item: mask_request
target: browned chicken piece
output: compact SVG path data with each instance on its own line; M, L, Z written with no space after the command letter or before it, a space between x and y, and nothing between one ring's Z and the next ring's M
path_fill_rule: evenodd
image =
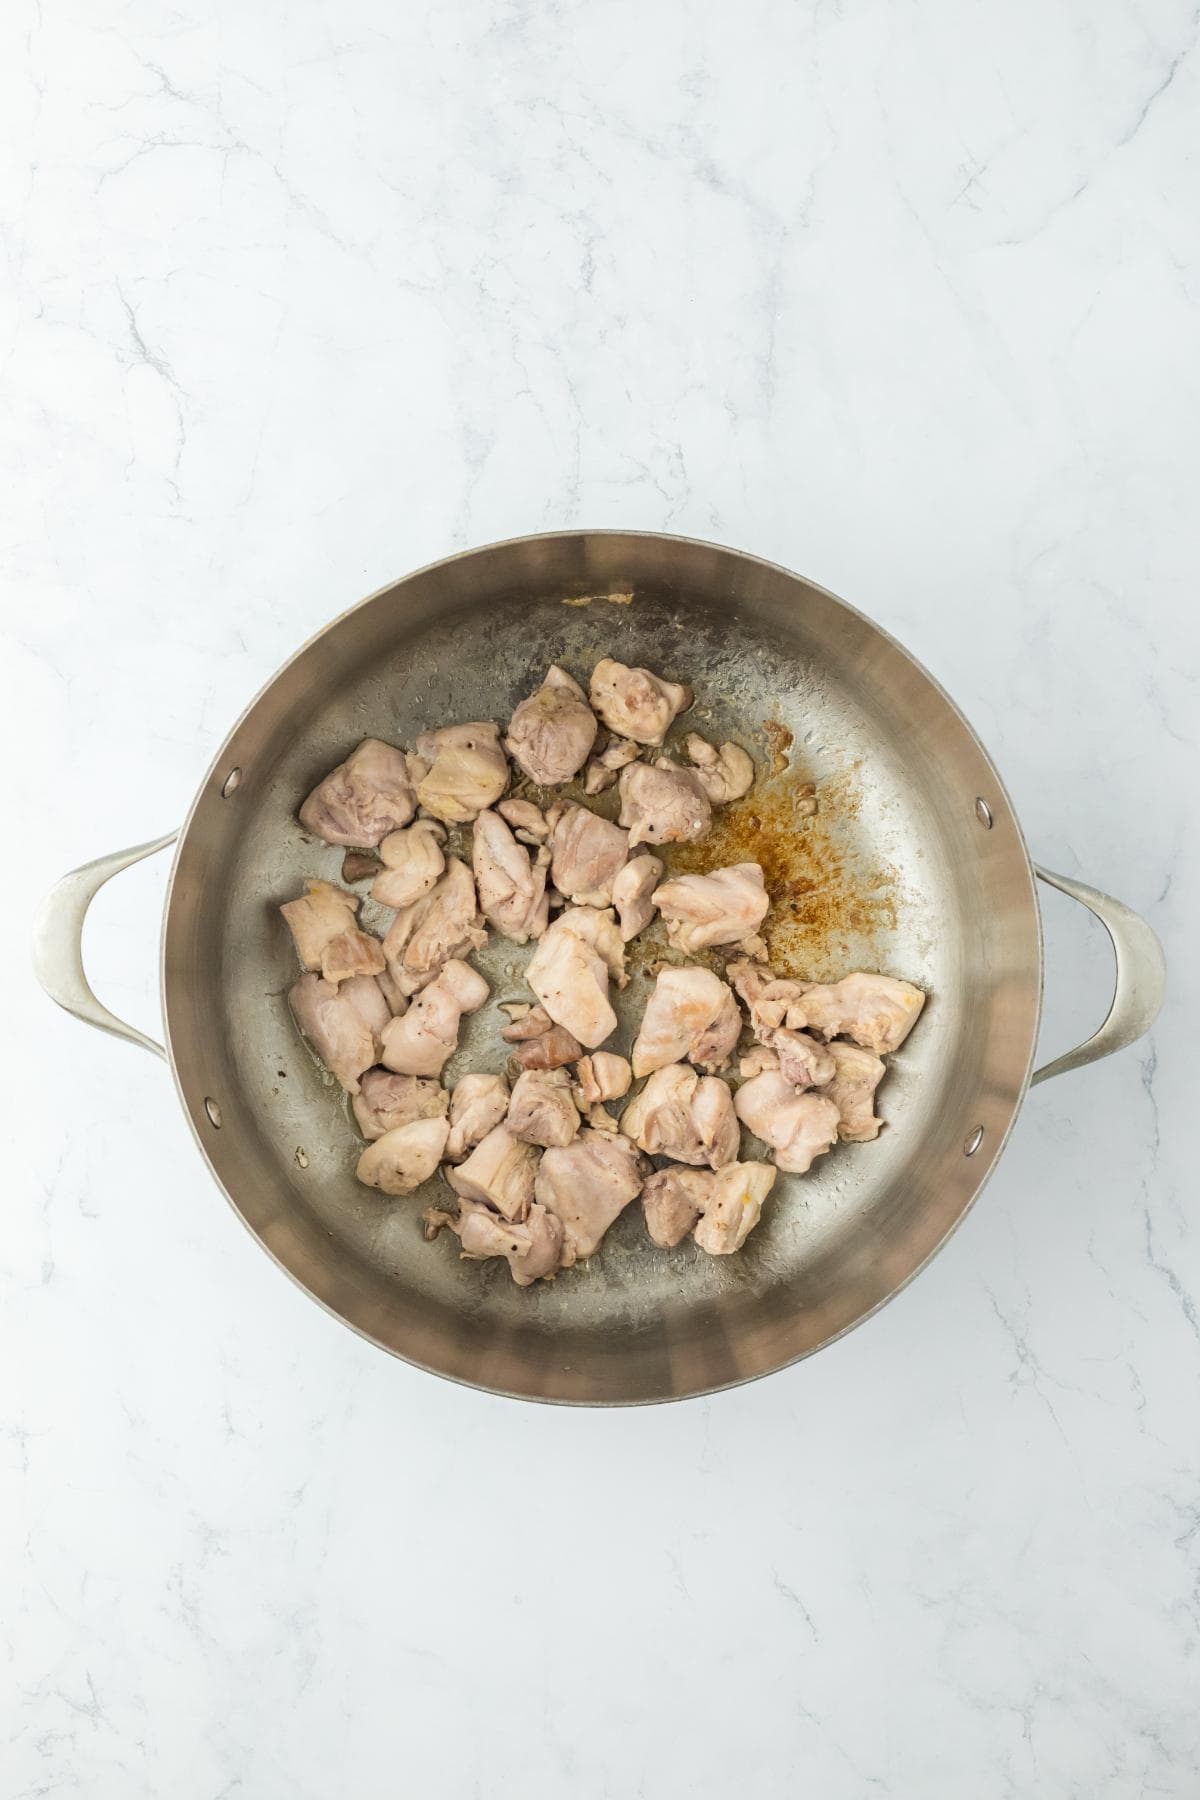
M447 862L445 873L426 894L409 907L398 912L382 943L389 972L401 992L411 994L425 985L448 960L466 956L486 943L487 933L477 909L475 885L471 872L460 859L452 857Z
M374 848L390 832L407 824L416 810L416 800L407 762L402 750L370 737L361 742L348 759L330 772L299 808L299 820L306 830L331 845L362 849Z
M281 904L280 911L289 928L301 963L307 969L320 969L324 952L330 943L355 925L359 902L356 896L326 881L309 879L303 896Z
M623 1097L628 1091L632 1081L631 1065L624 1057L612 1052L599 1051L579 1059L577 1065L578 1080L577 1089L578 1097L585 1108Z
M448 824L467 823L498 800L508 786L509 770L496 726L490 722L475 722L423 733L416 739L415 754L408 759L417 799L425 811Z
M534 1180L539 1158L535 1147L518 1139L502 1124L491 1129L461 1165L447 1167L446 1179L462 1198L486 1203L508 1220L525 1219L534 1195Z
M327 944L322 956L321 969L324 978L334 986L350 978L364 976L378 976L387 972L382 945L376 937L354 927L341 933Z
M650 1155L667 1156L680 1162L718 1167L736 1158L739 1145L739 1129L728 1085L716 1076L699 1077L688 1064L678 1063L654 1071L643 1090L628 1103L620 1122L620 1131Z
M361 1077L360 1090L352 1099L353 1112L362 1135L369 1141L375 1141L386 1133L417 1120L446 1117L449 1097L445 1089L435 1080L396 1074L377 1067L367 1070Z
M646 1180L641 1196L648 1233L653 1242L663 1248L674 1248L691 1232L705 1209L714 1181L714 1174L708 1169L672 1166L651 1174Z
M801 997L789 1008L787 1018L789 1026L813 1029L825 1037L846 1036L878 1055L894 1052L905 1041L926 1002L923 990L905 981L873 973L855 972L830 985L816 984L806 987Z
M554 786L571 780L586 761L596 737L597 722L581 687L561 667L551 665L540 689L516 707L504 742L507 752L537 786Z
M640 1193L644 1175L643 1159L629 1140L616 1134L583 1129L569 1146L545 1150L535 1177L535 1200L561 1220L564 1231L562 1267L591 1255L618 1214Z
M753 761L745 750L731 742L722 743L719 750L697 733L690 733L686 740L687 755L696 766L697 777L710 801L714 806L728 803L745 795L753 784L755 772Z
M663 872L663 863L653 855L643 854L628 861L616 875L612 888L612 903L617 913L623 940L628 943L650 922L655 910L653 895Z
M520 841L537 845L544 843L549 835L549 828L544 813L538 806L527 800L509 798L499 802L496 810L508 823Z
M840 1117L837 1106L822 1093L796 1091L780 1072L765 1072L741 1085L734 1100L737 1116L772 1149L777 1166L784 1171L800 1174L807 1172L815 1158L829 1150L837 1140Z
M544 1148L569 1145L579 1129L579 1116L571 1092L571 1082L565 1068L550 1070L525 1070L515 1082L507 1116L507 1126L512 1135L526 1143Z
M355 883L374 878L381 871L382 865L379 859L374 855L349 849L344 855L341 872L342 880L349 883Z
M623 944L611 913L585 907L568 908L544 933L526 970L526 980L548 1015L589 1049L597 1047L616 1029L617 1019L608 998L609 974L623 975Z
M643 668L631 667L605 657L596 666L591 677L590 694L592 706L603 722L615 735L643 745L660 745L676 715L691 705L693 697L690 687L665 681Z
M449 1098L449 1133L444 1152L444 1161L460 1163L507 1114L510 1096L507 1083L501 1074L470 1073L460 1077Z
M756 1045L739 1059L739 1072L743 1079L747 1080L761 1073L779 1071L780 1061L777 1051L764 1046Z
M731 1162L714 1176L702 1216L694 1231L695 1243L711 1255L725 1255L737 1251L761 1218L762 1206L776 1179L776 1169L766 1162Z
M390 1130L368 1145L359 1158L356 1171L358 1180L387 1194L397 1196L411 1193L435 1173L443 1151L449 1127L446 1117L418 1119Z
M527 1011L525 1015L502 1030L501 1036L504 1041L513 1045L512 1057L523 1069L553 1069L577 1061L583 1048L572 1034L553 1022L543 1008L539 1006Z
M653 897L668 924L668 941L688 955L702 948L736 943L755 935L770 906L761 868L757 863L744 863L702 874L687 874L660 885Z
M445 869L444 847L446 828L437 820L421 818L405 829L389 834L380 844L380 855L384 864L372 886L371 897L380 903L399 910L410 907L433 888Z
M619 786L621 803L619 821L628 831L631 850L641 843L691 842L705 835L711 825L711 806L695 772L684 768L669 757L661 756L652 765L641 762L632 763L621 772Z
M353 1095L360 1091L360 1076L380 1060L381 1038L389 1023L388 1007L376 981L368 976L350 978L335 987L313 973L305 973L289 992L288 1001L298 1028L339 1083Z
M472 859L481 910L490 924L513 942L522 944L544 932L548 918L546 888L548 853L540 849L534 858L517 842L508 823L498 813L485 808L474 821Z
M842 1141L864 1142L876 1139L883 1123L874 1114L874 1095L886 1071L886 1066L877 1055L857 1045L834 1040L828 1046L828 1051L835 1064L835 1076L823 1091L838 1108L840 1118L839 1137Z
M629 844L625 833L619 826L578 805L563 805L552 808L547 816L551 829L550 843L552 854L551 879L560 893L577 905L607 907L612 903L614 882L628 859Z
M560 1264L564 1231L558 1218L537 1204L532 1204L523 1222L506 1222L485 1206L462 1197L457 1218L438 1208L428 1208L423 1215L425 1237L431 1241L444 1226L459 1236L462 1258L480 1260L498 1256L506 1257L514 1283L525 1287L540 1279L552 1279Z
M630 740L617 738L612 740L601 753L588 763L585 771L584 784L585 794L595 796L607 791L616 784L620 771L640 755L640 746Z
M453 958L445 964L433 981L418 993L403 1016L390 1019L382 1029L382 1055L371 1059L380 1061L397 1073L438 1077L456 1048L461 1017L482 1007L490 992L485 979L466 963Z
M744 959L728 962L727 974L735 989L748 1008L752 1027L757 1034L782 1026L787 1019L789 1009L803 997L808 984L789 978L778 978L766 964Z
M692 966L660 970L632 1051L633 1074L639 1077L684 1058L709 1068L719 1067L727 1060L740 1034L741 1016L729 987L709 969Z

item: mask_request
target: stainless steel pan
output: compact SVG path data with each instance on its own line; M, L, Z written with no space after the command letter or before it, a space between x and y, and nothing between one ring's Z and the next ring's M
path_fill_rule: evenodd
M996 1163L1030 1080L1042 990L1042 947L1034 870L999 775L968 724L928 673L878 627L827 592L779 568L721 547L660 535L597 532L530 537L466 553L405 578L334 621L275 676L228 736L178 836L161 940L165 1050L103 1008L87 984L78 948L87 904L110 875L173 841L167 837L103 859L65 878L47 901L34 944L38 974L50 995L82 1019L166 1055L202 1152L231 1202L267 1250L315 1299L377 1344L436 1373L513 1396L606 1405L684 1397L763 1375L819 1348L873 1312L919 1270L965 1213ZM583 675L601 653L652 667L696 686L698 729L742 740L771 774L702 848L707 863L758 854L772 886L775 958L812 977L870 966L917 981L932 999L880 1092L888 1128L874 1145L840 1147L804 1178L781 1177L762 1223L739 1256L710 1259L688 1242L671 1253L647 1245L638 1208L628 1209L588 1267L522 1292L501 1264L461 1263L453 1241L421 1242L418 1201L386 1202L357 1183L344 1099L297 1039L284 999L295 965L275 908L311 873L336 874L341 853L305 841L294 818L297 801L366 734L408 744L423 726L482 717L503 721L552 659ZM1118 971L1112 1011L1092 1040L1031 1077L1038 1081L1118 1049L1148 1029L1164 992L1163 956L1151 929L1127 908L1076 882L1035 871L1095 911L1114 940ZM501 1066L497 1002L520 996L523 953L504 943L484 959L494 1001L471 1021L456 1066ZM818 818L797 820L795 786L820 783ZM625 995L625 1021L645 1000L644 973Z

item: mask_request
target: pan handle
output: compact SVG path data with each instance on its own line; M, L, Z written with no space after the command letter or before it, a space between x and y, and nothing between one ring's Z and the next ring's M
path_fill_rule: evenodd
M176 831L135 847L104 856L73 871L61 879L45 899L35 921L31 947L34 972L48 996L81 1021L139 1045L165 1059L164 1045L114 1015L95 995L85 974L82 957L82 930L90 904L102 886L114 875L173 843L178 835Z
M1085 905L1103 924L1111 940L1116 958L1115 989L1110 1009L1102 1025L1087 1041L1036 1070L1031 1079L1031 1086L1093 1062L1134 1042L1150 1029L1164 1001L1166 981L1166 963L1159 939L1149 924L1125 904L1085 884L1035 865L1038 878Z

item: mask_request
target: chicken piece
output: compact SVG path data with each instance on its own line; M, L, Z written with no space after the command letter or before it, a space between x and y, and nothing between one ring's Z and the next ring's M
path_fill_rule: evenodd
M569 908L545 931L526 970L526 980L549 1016L588 1049L598 1047L616 1028L617 1018L608 999L609 973L623 974L623 944L611 914L586 907Z
M621 804L619 818L620 825L628 829L630 850L642 843L692 842L705 835L711 825L711 804L695 772L683 768L671 758L662 756L652 765L641 762L632 763L621 772L619 786Z
M576 1091L585 1108L623 1097L628 1091L632 1081L631 1065L624 1057L614 1053L599 1051L591 1055L580 1058L577 1064L578 1082Z
M453 1189L463 1198L486 1203L509 1220L525 1219L534 1193L534 1182L539 1153L534 1146L515 1137L503 1123L489 1131L460 1165L447 1168L446 1177Z
M571 1081L564 1068L551 1070L527 1070L520 1075L514 1085L507 1117L508 1131L524 1142L541 1147L564 1146L570 1143L579 1129L579 1115L571 1094Z
M541 809L527 800L509 798L499 802L496 811L504 818L520 841L539 845L545 842L549 834L549 826Z
M739 1072L743 1079L747 1080L760 1073L778 1071L780 1067L779 1055L775 1050L761 1045L756 1045L739 1059Z
M724 742L718 750L696 732L687 736L685 746L688 757L696 766L696 776L713 806L728 803L745 795L753 784L755 773L753 761L745 750L731 742Z
M776 1169L766 1162L731 1162L715 1174L705 1204L703 1214L694 1231L695 1243L711 1255L726 1255L738 1250L761 1217L762 1206L776 1179Z
M834 1078L822 1092L837 1106L840 1119L838 1134L841 1141L864 1142L877 1139L882 1123L874 1114L874 1095L886 1071L886 1066L877 1055L859 1046L834 1040L827 1047L835 1066Z
M438 1076L456 1048L461 1016L475 1011L485 1003L489 992L486 980L467 964L453 958L444 965L432 982L418 993L403 1016L390 1019L382 1028L382 1054L378 1058L390 1069L402 1074Z
M356 1172L359 1181L393 1196L409 1194L431 1177L436 1170L444 1148L449 1128L446 1117L418 1119L390 1130L366 1147L359 1157Z
M475 820L473 830L472 863L482 912L490 924L513 942L522 944L544 932L548 918L546 887L548 853L541 849L533 859L515 838L509 825L499 813L485 808Z
M487 933L477 909L475 884L471 872L461 860L450 857L443 875L430 890L412 905L398 912L382 943L389 972L401 993L412 994L425 985L449 959L465 957L486 943Z
M577 905L607 907L612 903L614 883L629 857L629 844L625 832L617 825L577 804L552 809L548 819L552 826L550 842L552 853L551 879L558 891Z
M643 1090L630 1101L621 1118L619 1130L649 1154L667 1156L684 1163L720 1166L736 1157L739 1145L739 1131L728 1084L714 1076L699 1077L687 1064L677 1063L655 1070Z
M380 855L385 866L379 871L371 889L371 898L398 911L410 907L433 888L445 869L444 843L446 836L445 827L437 820L420 818L406 829L389 834L380 845Z
M468 1073L458 1081L449 1097L449 1133L444 1152L444 1161L460 1163L507 1114L510 1096L508 1086L503 1076L497 1074Z
M400 1016L408 1009L409 997L401 991L386 968L376 978L392 1017Z
M628 666L605 657L596 666L591 677L590 694L592 706L603 722L614 734L642 745L661 745L667 731L677 714L692 704L693 695L690 687L665 681L646 669Z
M387 1004L376 981L368 976L352 977L335 987L313 973L307 973L291 988L287 999L297 1026L335 1078L350 1094L359 1094L361 1075L380 1060L381 1038L390 1021Z
M806 986L801 997L787 1011L788 1026L813 1029L825 1037L846 1036L878 1055L894 1052L906 1039L925 1004L925 993L909 982L873 973L855 972L830 985L817 984Z
M517 1224L499 1219L489 1208L463 1197L457 1219L439 1208L430 1208L423 1214L425 1238L432 1240L444 1226L459 1236L461 1255L464 1259L481 1260L496 1256L506 1257L514 1283L526 1287L539 1279L552 1279L560 1264L564 1233L560 1220L537 1204L532 1204L525 1219Z
M783 1025L792 1006L802 999L808 984L788 978L778 978L767 965L747 959L730 961L727 967L727 974L734 988L748 1008L752 1027L762 1042L762 1034Z
M689 874L664 882L652 896L667 921L669 943L689 955L702 948L735 943L751 937L765 918L769 905L761 867L756 863L744 863L702 874Z
M381 942L376 937L355 927L341 933L327 945L322 956L321 969L323 977L334 986L349 978L364 976L375 977L386 973L386 964Z
M761 1034L761 1041L776 1052L780 1071L785 1079L796 1088L823 1087L834 1079L835 1062L824 1044L806 1033L781 1027Z
M779 1071L758 1074L739 1088L734 1103L737 1116L774 1151L774 1160L781 1171L806 1173L815 1158L830 1149L837 1139L840 1117L837 1106L825 1096L812 1091L798 1093Z
M741 1017L730 989L715 973L699 966L662 969L648 1002L632 1052L633 1074L638 1077L685 1058L712 1069L726 1061L741 1031Z
M356 896L326 881L311 878L306 883L306 891L302 896L282 904L279 909L291 933L297 953L304 968L312 970L320 969L326 946L355 925L359 902Z
M508 786L509 770L496 726L491 722L476 722L422 733L416 740L415 754L408 759L418 801L425 811L448 824L467 823L496 802Z
M663 863L652 855L644 854L627 861L616 875L612 887L612 903L618 915L622 939L628 943L649 923L655 910L652 895L663 872Z
M390 832L409 823L417 807L407 761L402 751L377 739L367 738L318 784L299 809L299 821L308 832L332 845L361 849L374 848Z
M554 786L570 781L587 760L598 731L597 721L580 686L558 665L551 665L540 689L516 707L503 746L536 786Z
M595 1131L614 1133L619 1131L619 1122L607 1109L603 1104L596 1103L586 1107L582 1114L585 1124Z
M382 1068L370 1068L362 1075L359 1093L352 1097L352 1109L362 1135L369 1141L375 1141L386 1133L417 1120L446 1117L450 1097L437 1081L392 1073Z
M583 1048L572 1034L553 1022L541 1006L530 1009L501 1032L502 1040L516 1046L511 1053L514 1060L524 1069L553 1069L576 1061Z
M646 1180L641 1196L648 1234L653 1242L663 1248L674 1248L689 1234L705 1209L715 1178L713 1173L707 1169L671 1166L651 1174Z
M628 1138L584 1128L569 1146L546 1149L538 1166L534 1187L536 1201L561 1220L564 1231L562 1267L591 1255L616 1217L642 1190L644 1161Z
M620 771L637 758L640 752L639 745L626 739L616 738L610 742L602 752L588 763L585 771L584 788L586 794L593 796L606 791L615 785Z

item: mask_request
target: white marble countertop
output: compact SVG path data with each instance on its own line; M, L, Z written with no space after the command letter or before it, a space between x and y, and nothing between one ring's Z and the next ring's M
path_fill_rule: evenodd
M947 0L624 4L238 5L13 0L3 19L3 653L9 861L0 914L18 951L2 1048L7 1152L0 1276L0 1700L5 1796L604 1800L887 1794L929 1800L1196 1795L1200 1545L1195 1107L1196 711L1200 353L1196 19L1190 0L969 9ZM460 545L575 523L660 528L716 538L785 562L842 593L902 638L953 692L1000 762L1036 854L1145 910L1168 942L1174 993L1151 1041L1033 1093L987 1196L931 1268L884 1314L804 1366L708 1402L601 1415L504 1403L428 1379L367 1347L283 1279L226 1208L196 1155L161 1064L77 1026L35 993L22 952L32 900L59 869L173 826L236 711L300 640L371 588ZM97 986L149 1028L162 858L106 889L87 939ZM1050 896L1047 1050L1087 1034L1105 1008L1110 969L1099 927Z

